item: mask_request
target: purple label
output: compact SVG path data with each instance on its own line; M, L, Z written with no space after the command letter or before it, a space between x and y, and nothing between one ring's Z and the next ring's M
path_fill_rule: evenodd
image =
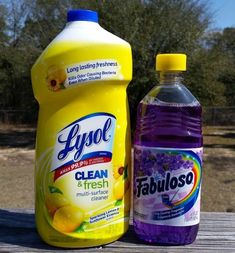
M202 148L190 149L164 149L148 147L135 146L134 153L134 215L136 219L146 223L164 225L185 226L197 224L199 223L200 215L200 196L201 174L201 166Z

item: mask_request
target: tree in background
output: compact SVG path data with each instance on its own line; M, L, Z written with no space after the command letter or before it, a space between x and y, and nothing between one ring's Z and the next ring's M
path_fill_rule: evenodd
M218 72L219 72L219 76L218 80L225 85L225 90L224 95L226 99L226 104L230 106L234 106L235 104L235 67L234 69L235 63L235 28L225 28L222 33L217 32L213 34L211 39L210 42L210 47L212 54L216 54L214 53L220 54L221 61L221 67Z
M30 69L35 60L50 42L63 28L66 22L66 13L69 8L88 8L99 12L101 26L131 43L133 54L133 60L134 66L133 79L128 89L132 122L135 122L136 106L143 97L158 81L155 69L155 57L157 53L183 52L188 55L188 64L189 70L186 76L186 82L188 86L204 105L224 105L233 103L234 71L231 66L234 61L234 42L230 37L235 32L232 30L208 34L207 30L210 19L205 1L187 0L151 0L147 1L137 0L93 0L89 1L75 0L22 0L18 1L12 0L6 6L1 6L0 33L1 44L0 49L0 62L1 66L0 75L0 85L1 107L8 108L24 109L34 113L37 109L36 103L33 97L30 79ZM232 57L227 57L228 53Z
M192 53L199 45L199 41L209 24L209 18L206 11L205 5L192 0L187 1L181 0L171 0L133 1L118 0L116 1L107 1L107 5L101 5L98 12L104 17L101 21L104 27L121 37L130 42L132 46L133 54L134 71L133 80L128 89L129 98L131 113L132 125L134 125L137 105L143 97L157 82L157 77L155 69L155 57L157 53L185 52L190 57Z
M21 110L21 109L29 111L29 116L30 114L32 118L32 113L30 111L36 111L36 104L33 99L32 89L29 84L30 84L30 75L29 70L30 66L28 60L29 55L27 48L27 44L21 43L21 39L22 30L24 26L24 21L30 9L27 1L20 0L19 2L13 1L9 1L7 5L2 7L4 7L4 13L1 9L1 14L4 14L5 28L4 34L7 38L4 43L0 49L1 51L0 61L1 67L0 74L5 78L0 80L1 87L0 98L1 108L14 109ZM2 34L1 39L2 42Z
M4 106L4 102L2 98L3 96L7 80L7 76L6 73L10 67L8 63L5 59L7 57L4 57L5 50L9 39L7 35L7 23L6 25L7 10L5 6L0 6L0 14L1 12L0 19L0 61L0 99L0 104L2 108Z

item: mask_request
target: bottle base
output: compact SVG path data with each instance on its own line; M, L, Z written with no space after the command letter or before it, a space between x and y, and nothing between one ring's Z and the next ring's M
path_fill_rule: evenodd
M145 242L150 244L165 245L169 245L173 246L180 245L185 245L190 244L194 242L196 238L199 226L199 224L196 225L183 227L173 226L157 225L149 224L134 220L134 230L138 238Z
M74 241L68 239L68 242L58 241L53 241L45 240L43 237L42 239L45 243L51 246L59 248L69 249L81 249L97 247L102 247L109 244L114 242L121 238L124 235L120 235L120 236L113 237L111 238L98 240L96 239L92 240L86 239L78 239L77 241L73 240Z

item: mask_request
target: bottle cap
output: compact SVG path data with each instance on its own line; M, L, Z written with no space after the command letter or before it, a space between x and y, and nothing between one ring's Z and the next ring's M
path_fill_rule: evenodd
M186 58L187 58L186 54L158 54L156 57L156 70L159 71L186 71Z
M75 10L69 10L67 13L67 22L78 21L87 21L94 22L98 23L98 16L97 12L89 10L82 9L79 9Z

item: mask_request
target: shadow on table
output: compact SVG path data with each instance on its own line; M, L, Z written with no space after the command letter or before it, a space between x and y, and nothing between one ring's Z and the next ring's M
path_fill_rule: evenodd
M234 144L230 145L232 144L204 144L203 147L206 148L219 148L228 149L235 150L235 145Z
M19 211L15 210L11 211L2 209L0 209L0 239L1 249L8 250L12 252L17 251L16 249L22 250L21 246L27 248L40 252L44 251L49 251L74 252L75 250L71 249L67 250L63 248L59 248L48 245L42 241L38 234L35 226L34 215L33 213L23 213ZM118 240L116 245L92 248L80 249L84 252L95 252L99 251L103 249L106 253L114 247L118 247L119 243L125 243L144 244L134 236L133 226L131 225L127 233L123 237Z
M24 251L24 247L27 252L43 252L44 250L47 252L70 252L79 251L79 249L72 249L59 248L51 246L43 242L38 234L35 226L34 215L33 213L24 213L15 211L11 211L0 209L0 252L2 248L6 252L18 252L20 249L20 252ZM96 248L80 249L83 252L97 252L102 247Z
M216 130L211 129L209 133L203 133L204 138L205 142L203 146L203 147L208 148L218 148L229 149L234 151L235 149L235 127L229 128L221 128L215 131ZM212 137L212 140L211 138L208 144L207 142L207 137Z
M222 132L221 134L215 133L205 133L204 136L215 137L219 137L233 139L235 138L235 133L234 132L224 133Z
M42 242L36 230L34 219L34 214L28 213L20 213L22 212L4 210L0 209L0 244L9 244L9 250L14 250L16 246L20 246L28 248L45 249L49 250L56 249Z
M28 128L30 129L23 129L25 130L19 129L8 129L3 131L2 129L0 132L0 147L15 148L25 148L34 149L35 145L36 132L35 129L34 129Z

